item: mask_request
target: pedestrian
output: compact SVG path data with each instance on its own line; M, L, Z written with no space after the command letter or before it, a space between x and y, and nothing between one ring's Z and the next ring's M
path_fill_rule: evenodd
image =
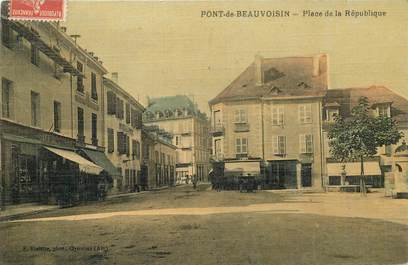
M198 182L196 175L193 175L192 177L193 187L195 191L197 188L197 180Z

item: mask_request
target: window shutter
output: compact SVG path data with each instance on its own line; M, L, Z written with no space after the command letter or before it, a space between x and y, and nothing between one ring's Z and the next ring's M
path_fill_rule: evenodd
M278 114L277 112L278 110L276 106L272 106L272 125L278 125Z
M312 119L311 104L307 104L305 107L305 122L309 123L313 120Z
M300 134L299 137L299 141L300 153L306 153L306 141L305 136L304 134Z
M122 132L117 132L117 150L119 154L122 154Z
M242 138L241 141L241 149L242 153L245 153L245 155L248 151L248 142L247 138Z
M240 113L239 110L235 110L234 114L235 116L234 120L236 121L234 122L239 122L240 120L240 116L239 118Z
M109 153L113 153L114 151L114 133L113 129L109 128L107 129L108 139L108 151Z
M303 105L299 105L299 121L300 123L304 123L305 119L304 118L305 110L305 106Z
M313 153L313 136L314 135L310 134L306 136L306 149L307 153Z
M273 152L274 154L278 154L278 136L273 136L272 139L272 146Z
M128 157L130 156L130 137L127 135L125 135L125 141L126 139L125 146L125 152Z
M242 139L238 138L236 140L236 153L239 154L241 153L241 140Z
M131 120L130 105L129 103L126 103L126 123L127 123L129 124Z
M278 113L279 121L278 120L279 125L283 125L284 123L284 108L285 107L281 106L280 105Z

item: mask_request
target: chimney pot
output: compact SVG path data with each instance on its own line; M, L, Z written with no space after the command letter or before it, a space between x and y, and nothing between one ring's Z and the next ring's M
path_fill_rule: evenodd
M257 54L256 56L255 54L255 75L256 85L259 86L263 85L263 72L262 67L263 57L261 55Z
M320 75L320 55L317 55L313 56L313 76L316 77Z

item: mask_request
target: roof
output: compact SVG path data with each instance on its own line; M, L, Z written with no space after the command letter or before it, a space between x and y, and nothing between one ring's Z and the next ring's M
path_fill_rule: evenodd
M254 62L250 65L233 81L220 93L213 99L209 102L212 104L228 100L255 99L263 97L272 98L299 96L324 96L324 91L328 88L327 75L327 55L323 54L314 56L304 57L265 58L257 56Z
M178 95L174 96L169 96L154 98L149 98L149 102L146 108L146 112L156 113L157 111L164 112L169 110L174 112L176 109L181 110L188 110L192 115L197 116L201 118L206 118L206 115L199 110L197 106L188 96L182 95Z
M105 86L108 85L112 88L116 90L116 92L117 92L121 93L123 97L124 97L131 103L135 106L139 108L140 110L145 111L145 107L131 95L124 89L115 82L109 78L103 77L103 82Z
M329 89L324 100L326 105L331 104L337 102L340 106L340 112L343 117L349 116L353 107L357 105L360 97L367 97L370 104L373 106L380 104L391 104L391 116L397 121L408 121L408 99L400 95L394 91L384 86L371 86L369 87L355 88L333 89Z

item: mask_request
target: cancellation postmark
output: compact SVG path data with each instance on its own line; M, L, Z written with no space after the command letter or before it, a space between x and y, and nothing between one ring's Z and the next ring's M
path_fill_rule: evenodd
M9 5L9 18L15 20L26 20L49 21L64 21L66 16L66 0L10 0Z

